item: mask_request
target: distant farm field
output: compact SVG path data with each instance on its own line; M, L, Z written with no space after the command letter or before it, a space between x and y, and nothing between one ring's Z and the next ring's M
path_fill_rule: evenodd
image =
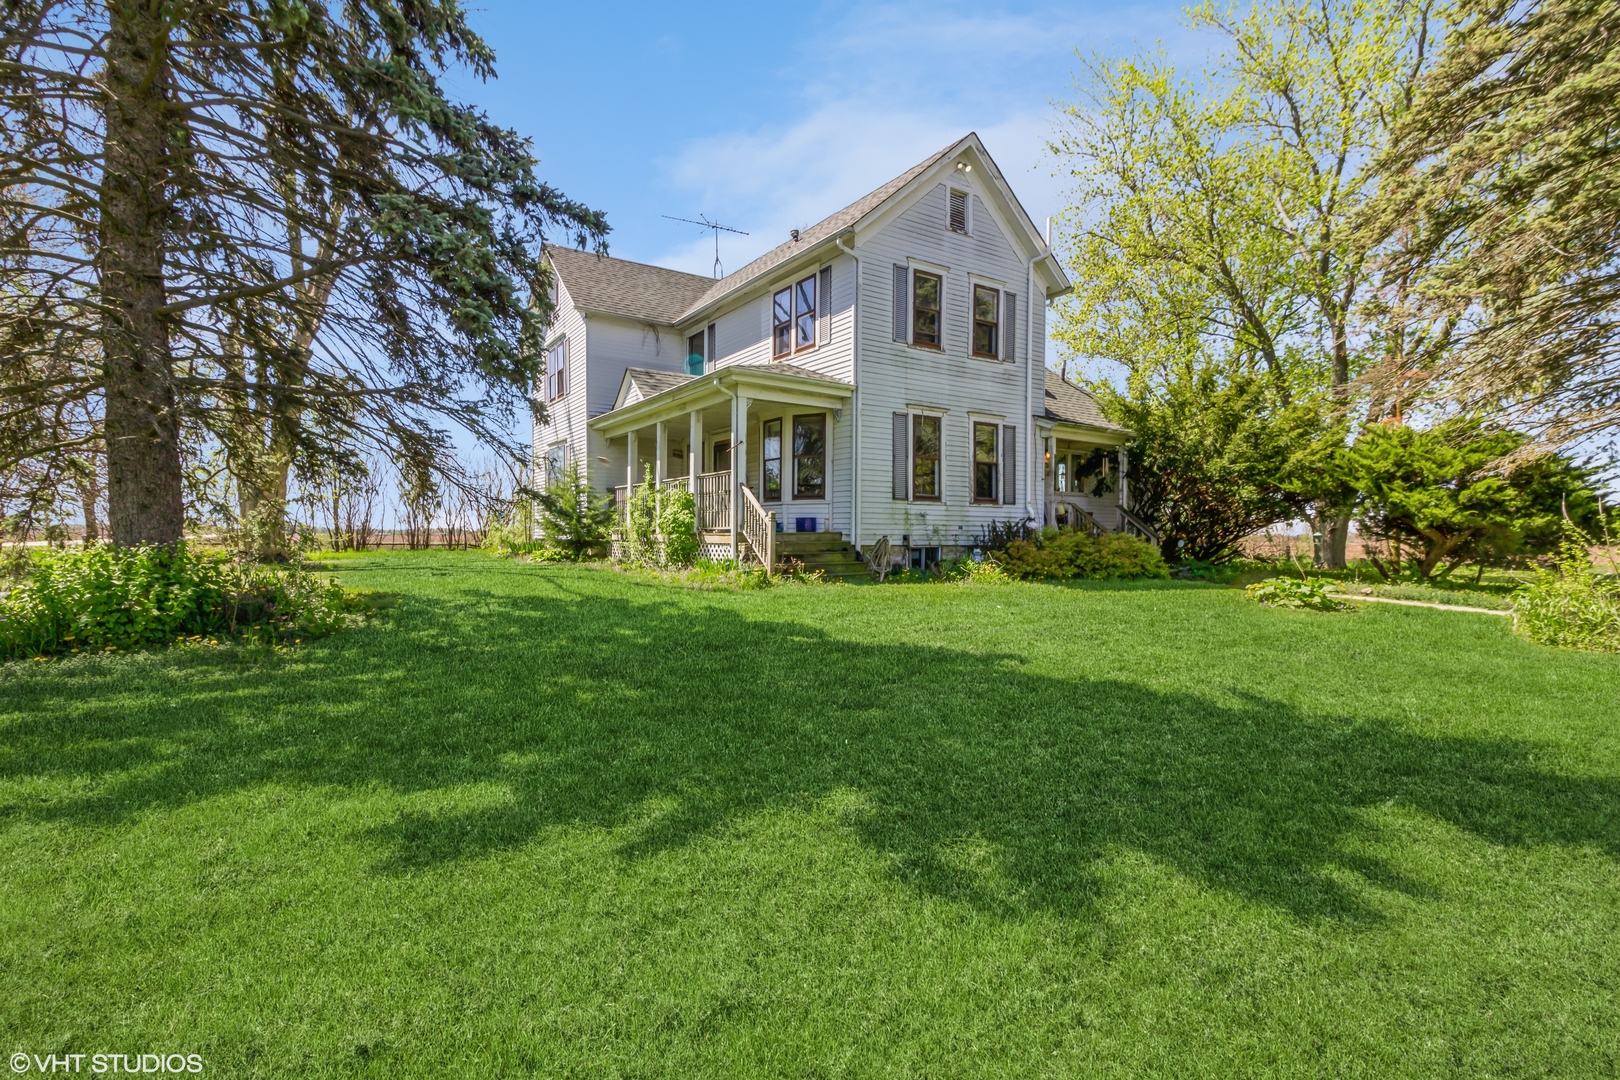
M399 594L372 626L282 652L197 648L0 667L0 1050L10 1054L196 1053L207 1076L910 1077L1598 1077L1620 1070L1620 657L1558 652L1515 640L1505 618L1384 605L1335 615L1262 609L1233 589L1188 584L816 587L705 593L600 569L543 566L441 552L362 555L333 562L346 585Z

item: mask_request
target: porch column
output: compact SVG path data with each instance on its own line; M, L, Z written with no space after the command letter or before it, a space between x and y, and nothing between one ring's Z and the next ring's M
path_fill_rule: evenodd
M627 501L636 482L636 471L638 452L638 433L633 430L627 433Z
M701 463L703 448L702 416L700 411L694 410L689 415L688 460L689 489L695 497L697 490L697 478L703 470Z
M1043 487L1043 519L1048 526L1055 525L1055 507L1053 497L1055 490L1055 471L1056 441L1055 437L1048 437L1042 440L1045 448L1043 468L1044 472Z
M667 421L659 420L656 426L656 444L655 481L661 485L665 478L668 449Z
M740 548L738 541L743 504L741 488L747 474L746 451L746 438L748 398L739 393L733 399L731 430L731 537L733 558L737 558Z
M1124 447L1120 447L1117 451L1118 471L1117 502L1119 509L1123 512L1128 511L1127 455ZM1121 515L1121 526L1123 529L1125 522Z

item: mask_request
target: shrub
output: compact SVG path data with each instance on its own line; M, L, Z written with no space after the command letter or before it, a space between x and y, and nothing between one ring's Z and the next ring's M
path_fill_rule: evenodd
M1009 543L1001 560L1002 569L1012 577L1027 579L1047 578L1058 579L1168 578L1168 569L1158 550L1139 538L1121 533L1105 533L1095 537L1081 531L1062 531L1047 528L1028 540L1016 540Z
M544 541L534 539L534 518L532 502L526 498L518 498L511 508L490 523L481 542L482 549L497 556L509 558L539 550L544 547Z
M695 564L699 551L695 513L695 496L690 492L679 488L665 491L661 500L658 527L663 542L662 551L664 565L685 567Z
M36 557L30 574L0 602L0 655L7 658L97 650L106 651L166 643L183 637L226 634L263 641L320 636L344 627L347 607L340 585L319 579L302 565L258 566L235 563L225 554L201 552L182 543L169 547L117 548L103 544L76 551L49 552Z
M1330 591L1327 582L1321 579L1303 580L1283 577L1269 579L1249 585L1246 590L1251 597L1268 606L1306 610L1329 611L1346 610L1351 606L1336 598Z
M1012 542L1030 539L1037 532L1029 523L1019 520L993 520L982 527L975 536L975 546L987 552L1003 552Z
M1593 570L1588 552L1589 539L1571 526L1559 551L1556 571L1540 571L1535 580L1517 590L1513 598L1513 622L1516 633L1540 644L1605 652L1620 652L1620 584L1600 579Z
M574 560L587 558L605 548L616 509L611 498L590 490L586 475L577 462L570 462L535 499L545 547Z

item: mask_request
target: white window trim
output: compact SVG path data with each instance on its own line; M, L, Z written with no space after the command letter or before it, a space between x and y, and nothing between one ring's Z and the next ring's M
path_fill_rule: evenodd
M947 301L951 271L944 267L908 256L907 327L906 348L928 355L939 355L947 353L946 332L948 306ZM940 342L937 347L915 342L915 275L919 271L940 277Z
M968 273L969 318L967 354L970 360L1007 367L1009 363L1001 358L1001 337L1005 330L1006 295L1009 290L1004 284L993 279L980 275ZM976 354L973 347L973 291L976 285L994 289L998 292L997 355L990 357Z
M948 429L948 409L908 405L906 409L908 417L907 458L907 505L920 504L930 506L946 506L951 504L949 480ZM940 422L941 453L939 459L939 486L940 496L936 498L918 498L914 493L915 463L915 418L919 416L939 418Z
M970 489L967 499L968 505L975 506L1002 505L1001 496L1004 480L1003 470L1005 466L1006 448L1005 432L1001 421L982 414L969 413L967 448L968 475L970 483ZM976 453L974 431L974 424L987 424L993 427L996 437L996 490L993 500L983 500L976 498L971 489L975 479Z
M826 344L821 335L821 324L824 313L830 315L827 310L828 302L821 294L820 280L822 270L831 263L818 263L808 274L796 273L783 284L779 283L768 289L764 296L766 331L772 362L791 362L792 357L817 350ZM789 290L792 303L797 304L796 286L807 277L815 279L816 297L815 340L811 345L793 348L786 354L779 356L774 352L774 297L784 289ZM791 332L796 333L798 315L795 308L794 318L789 324Z

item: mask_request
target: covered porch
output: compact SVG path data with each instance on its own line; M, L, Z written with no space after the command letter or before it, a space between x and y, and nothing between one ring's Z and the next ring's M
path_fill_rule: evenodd
M1059 422L1038 427L1044 444L1043 493L1044 525L1088 530L1094 534L1105 531L1133 533L1158 544L1157 534L1130 511L1128 465L1125 445L1128 433L1071 423Z
M827 532L838 496L833 487L833 438L854 390L850 384L786 365L736 365L684 381L646 397L636 397L630 373L615 408L590 422L622 472L622 482L612 486L617 503L626 509L631 495L650 479L659 491L686 490L693 492L700 551L705 558L756 561L774 570L779 532Z

